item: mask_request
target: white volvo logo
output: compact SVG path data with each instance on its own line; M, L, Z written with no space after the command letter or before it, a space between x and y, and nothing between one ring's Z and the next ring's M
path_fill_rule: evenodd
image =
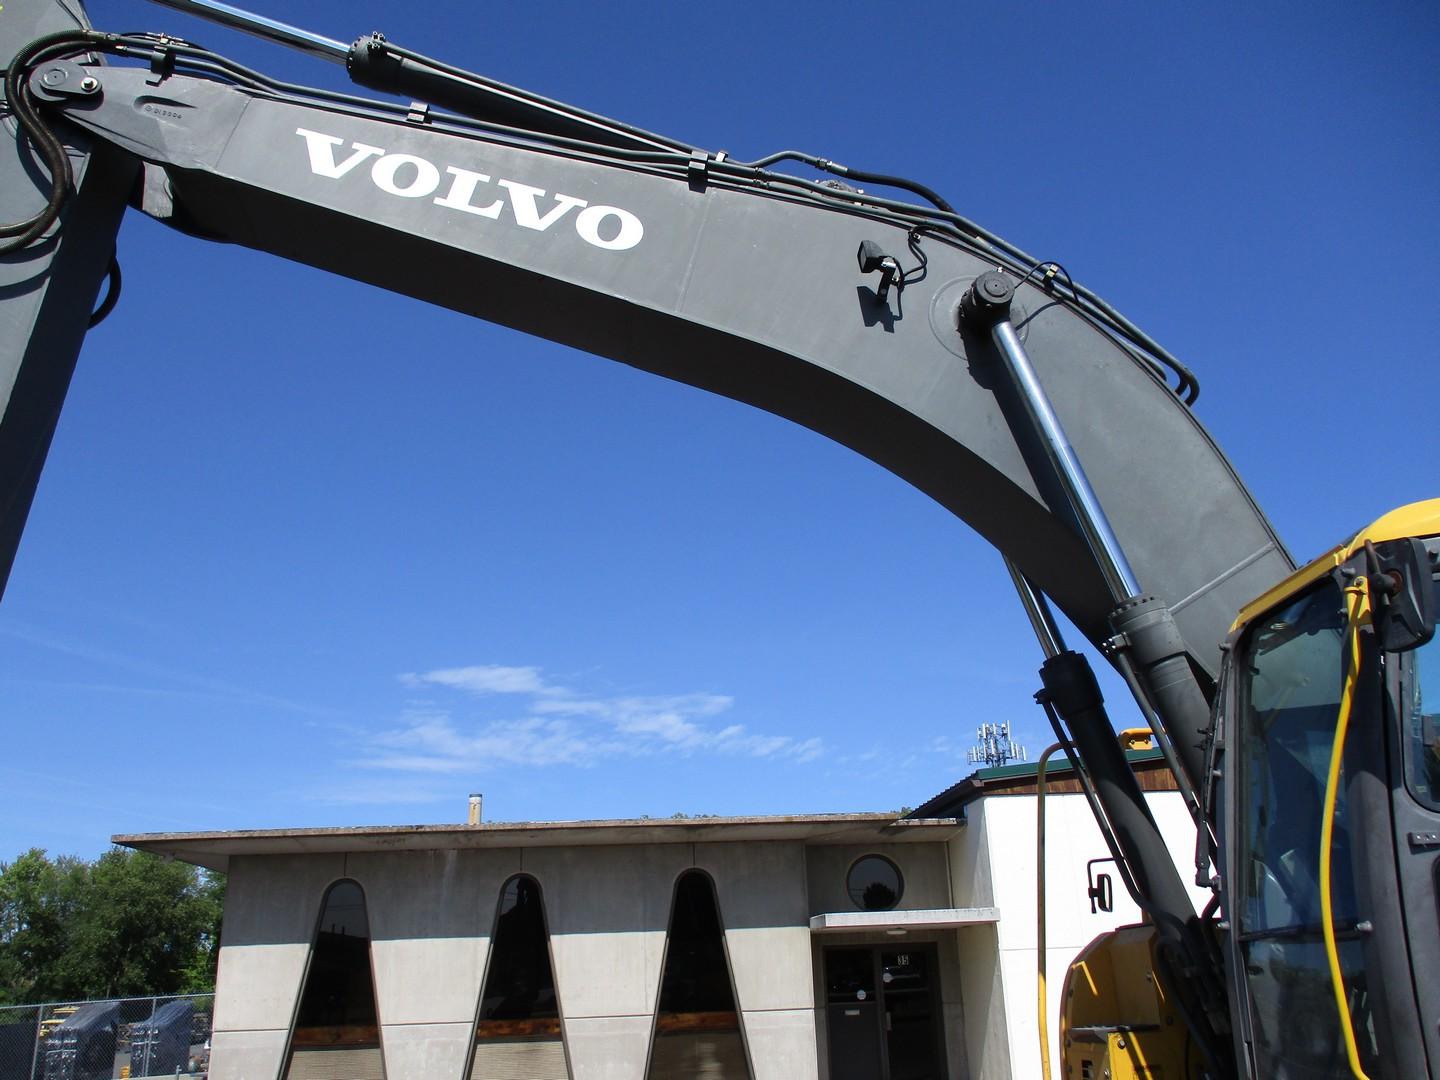
M589 204L584 200L558 193L551 196L552 204L541 211L545 190L503 178L493 182L509 195L477 205L478 188L493 183L490 175L454 166L445 166L446 179L434 163L412 154L386 152L383 148L353 141L343 159L336 154L346 144L341 138L298 127L295 133L304 138L313 174L337 180L369 160L371 181L381 190L396 197L415 199L431 198L434 204L474 216L498 220L507 205L517 226L543 232L578 210L571 219L577 235L588 244L605 250L622 251L636 247L643 237L643 224L633 213L614 206Z

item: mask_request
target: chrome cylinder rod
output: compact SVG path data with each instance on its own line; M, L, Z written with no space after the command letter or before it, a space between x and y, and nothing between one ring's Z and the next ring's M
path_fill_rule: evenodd
M1011 321L1010 306L1015 288L1004 274L989 271L977 278L967 294L963 310L986 326L1014 382L1032 426L1040 436L1044 450L1067 497L1079 525L1117 604L1141 594L1140 585L1076 454L1073 449Z
M263 16L257 15L215 0L150 0L155 3L290 47L344 66L350 51L350 45Z
M1003 560L1046 659L1053 658L1066 649L1062 634L1045 597L1008 556Z

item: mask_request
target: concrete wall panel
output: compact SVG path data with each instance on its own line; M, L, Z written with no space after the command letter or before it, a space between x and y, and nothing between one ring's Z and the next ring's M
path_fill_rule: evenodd
M1006 996L1002 968L997 959L999 951L997 927L989 923L959 929L956 933L962 997L964 1004L964 1037L966 1058L970 1080L1011 1080L1010 1032L1006 1010Z
M552 935L551 945L562 1012L567 1016L611 1016L642 1015L648 1017L654 1012L665 940L663 931Z
M372 937L372 954L380 1019L382 1025L474 1023L492 928L503 883L521 867L519 851L401 852L355 855L348 858L346 870L365 889Z
M992 872L984 802L977 802L967 808L966 826L949 843L949 856L953 904L957 907L995 907Z
M964 1020L964 999L958 940L955 931L939 934L936 942L938 955L941 1005L945 1051L949 1080L969 1080L969 1069L966 1051Z
M214 1014L215 1030L244 1032L279 1031L283 1050L299 995L324 893L330 884L345 875L343 856L237 857L230 862ZM224 1051L213 1055L224 1066Z
M737 1005L742 1011L812 1009L814 1004L811 964L811 934L806 927L782 927L773 929L725 930L725 940L737 997Z
M754 1080L816 1080L819 1074L816 1047L816 1032L813 1009L801 1009L746 1012L743 1017Z
M311 944L316 929L322 897L328 885L345 876L345 857L341 855L298 855L294 856L238 856L231 859L227 879L227 892L221 945L284 944Z
M474 1026L490 939L469 937L371 941L372 959L380 1021L384 1025L405 1025L429 1023L461 1023Z
M810 914L858 910L847 893L846 876L851 864L865 854L879 854L893 861L901 872L904 887L897 911L951 907L951 893L945 845L938 843L879 844L866 846L834 845L815 845L806 849Z
M643 1016L647 1024L655 1009L674 882L692 863L691 844L646 846L599 846L591 848L533 849L525 851L525 868L540 882L546 902L558 993L565 1018Z
M212 1034L212 1052L208 1076L213 1080L275 1080L279 1076L288 1036L284 1031L217 1031Z
M696 844L695 866L709 873L714 880L738 1008L747 1015L754 1010L810 1010L813 1006L804 847L798 843Z
M806 901L805 850L802 844L785 842L694 844L694 866L709 873L714 881L723 924L727 929L808 926L809 913Z
M501 885L521 868L521 853L516 850L491 850L463 851L448 850L356 854L346 858L347 875L360 882L366 893L373 939L448 938L488 936L493 925Z
M382 1026L386 1080L460 1080L464 1073L472 1035L472 1023L403 1024Z
M277 1030L287 1037L307 965L310 950L308 944L279 945L224 946L220 953L214 1016L214 1031L244 1031Z
M644 1080L652 1031L650 1016L601 1016L597 1017L567 1017L564 1022L565 1039L569 1053L572 1080Z

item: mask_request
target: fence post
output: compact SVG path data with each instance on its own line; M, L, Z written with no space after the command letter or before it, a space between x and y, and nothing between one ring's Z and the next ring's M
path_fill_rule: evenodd
M34 1080L36 1066L40 1049L40 1035L43 1025L44 1005L39 1005L36 1010L36 1032L32 1054L32 1062L28 1080Z

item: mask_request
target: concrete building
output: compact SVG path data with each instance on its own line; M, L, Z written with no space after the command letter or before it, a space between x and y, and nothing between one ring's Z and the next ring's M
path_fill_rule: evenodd
M1036 998L1035 767L1013 766L979 772L911 813L357 828L119 836L116 842L227 873L228 883L210 1073L214 1080L488 1078L619 1080L697 1076L770 1080L992 1080L1039 1077ZM1111 912L1092 909L1087 883L1106 870L1104 845L1074 780L1057 768L1046 799L1050 1034L1067 963L1096 933L1140 917L1119 889ZM1193 828L1154 753L1133 756L1182 872L1193 852Z

